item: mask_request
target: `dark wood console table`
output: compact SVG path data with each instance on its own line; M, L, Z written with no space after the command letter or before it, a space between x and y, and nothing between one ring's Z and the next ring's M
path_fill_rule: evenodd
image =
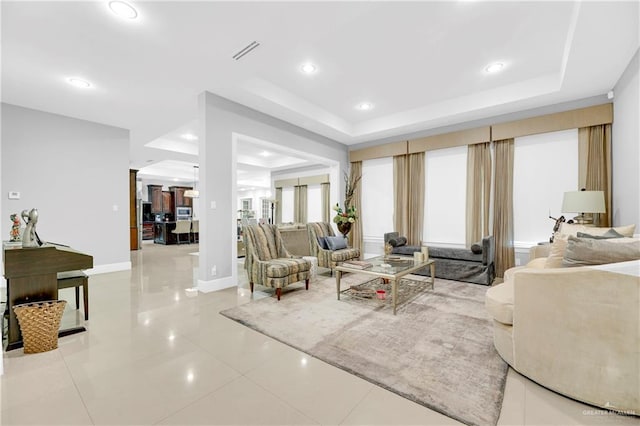
M49 244L33 248L23 248L19 246L13 246L5 243L3 247L4 265L4 275L7 281L7 306L9 319L7 337L7 351L19 348L23 346L21 331L13 307L17 304L47 300L58 300L57 272L88 269L93 267L93 257L65 246ZM85 327L74 327L69 329L60 330L59 336L64 336L80 332L86 331Z

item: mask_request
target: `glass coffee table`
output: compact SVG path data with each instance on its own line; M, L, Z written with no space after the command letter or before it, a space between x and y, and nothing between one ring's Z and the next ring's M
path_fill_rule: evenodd
M393 314L396 315L397 299L397 287L401 278L416 271L429 266L430 267L431 283L435 284L435 263L433 259L428 259L424 261L416 261L413 257L405 256L395 256L381 256L365 260L371 265L364 268L344 262L335 268L336 276L336 281L337 297L340 301L340 284L342 273L346 272L353 273L360 273L370 275L389 280L391 285L392 293Z

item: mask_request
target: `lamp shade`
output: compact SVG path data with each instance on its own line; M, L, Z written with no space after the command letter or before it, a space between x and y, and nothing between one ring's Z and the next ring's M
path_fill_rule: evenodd
M193 189L189 189L185 191L184 192L183 196L185 197L192 198L199 198L199 192L196 188L196 172L199 167L200 166L195 165L193 166L194 170L194 185Z
M604 198L604 191L571 191L564 193L562 208L562 212L573 213L606 213Z

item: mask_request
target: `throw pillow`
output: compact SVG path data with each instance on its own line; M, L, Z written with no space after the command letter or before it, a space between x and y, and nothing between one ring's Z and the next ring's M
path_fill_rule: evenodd
M616 232L613 228L608 230L608 231L601 235L594 235L583 232L577 232L577 237L580 238L603 239L608 239L621 238L625 237L617 232Z
M327 244L328 248L328 249L333 251L336 250L343 249L347 248L347 239L341 236L328 236L324 238Z
M615 227L612 228L608 227L589 227L584 225L576 224L572 224L562 223L562 224L558 232L565 235L577 236L577 232L584 232L593 235L603 235L611 229L615 230L618 233L625 237L632 237L634 233L635 229L635 225L631 225Z
M545 262L545 268L558 268L563 267L563 259L565 252L569 236L565 234L561 234L559 231L554 234L554 240L549 249L549 254Z
M394 247L400 247L406 245L407 241L407 238L402 236L394 238L393 238L388 241L391 246Z
M599 265L604 264L622 262L640 259L640 240L634 240L622 243L608 240L602 240L587 238L580 238L569 236L563 263L566 266Z
M326 241L326 237L317 237L317 240L320 247L325 250L328 250L328 246Z
M472 243L470 250L471 248L472 253L477 254L482 254L483 250L483 248L481 244L479 243L474 243L473 245Z

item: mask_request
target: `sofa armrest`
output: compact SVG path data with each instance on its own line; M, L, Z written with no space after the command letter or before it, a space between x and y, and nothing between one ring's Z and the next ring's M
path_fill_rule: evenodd
M494 263L495 255L495 241L494 236L487 236L482 239L483 253L483 265L488 265Z
M531 260L543 257L545 258L548 257L550 250L550 244L544 243L546 244L539 244L535 246L532 246L529 251L529 259Z
M640 365L639 361L640 335L640 277L615 273L587 267L523 270L514 275L514 308L513 329L515 368L523 374L553 390L597 406L623 410L640 409Z

